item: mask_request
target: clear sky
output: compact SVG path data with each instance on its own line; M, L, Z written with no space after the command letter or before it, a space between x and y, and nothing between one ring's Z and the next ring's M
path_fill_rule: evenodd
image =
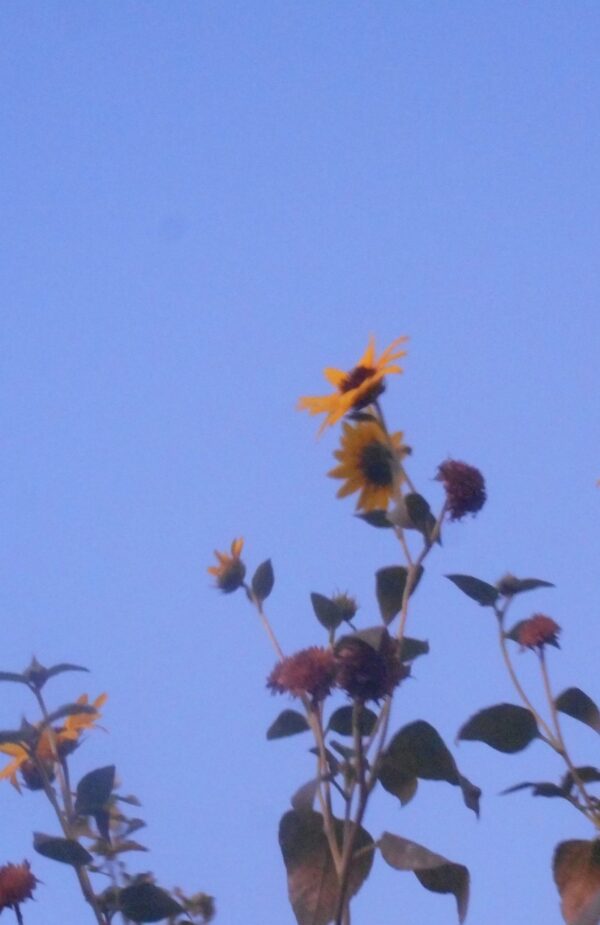
M275 831L291 795L313 772L305 738L266 743L265 730L285 703L264 689L275 658L243 596L218 596L206 572L214 551L243 534L249 565L272 555L277 581L268 609L286 652L323 640L310 608L309 592L348 589L361 600L360 625L377 623L372 572L399 559L393 539L352 519L353 501L338 501L328 471L336 438L315 439L316 422L294 411L298 395L320 393L324 365L352 367L373 332L381 348L402 333L411 337L405 375L388 383L386 415L415 448L410 472L433 504L442 501L434 470L449 455L477 465L487 478L489 502L477 519L448 529L414 601L409 632L431 643L398 701L394 724L427 717L451 744L460 725L478 708L515 697L500 665L491 619L441 576L465 571L493 581L506 571L553 580L558 587L522 598L514 617L542 609L564 626L562 653L550 653L558 690L576 683L597 699L600 426L596 384L600 338L600 8L595 2L243 2L4 0L1 111L2 439L2 669L18 670L31 659L81 662L93 674L59 678L49 690L58 705L82 692L109 692L103 725L74 757L75 774L115 761L125 790L142 798L152 854L139 860L164 883L216 894L221 924L293 923ZM539 743L512 758L467 742L455 751L461 770L485 790L479 823L451 787L431 783L404 811L386 794L376 801L368 825L375 837L386 827L472 868L471 923L502 925L508 920L557 925L561 920L548 865L556 841L592 835L567 803L497 794L516 781L557 779L562 768ZM25 909L27 925L85 920L72 871L32 854L31 830L56 831L39 793L18 796L6 782L0 790L0 863L30 857L43 884ZM412 875L393 872L378 861L356 904L356 923L454 923L453 901L424 891ZM0 727L11 726L31 706L21 689L1 687ZM594 733L565 721L579 763L598 763ZM533 658L523 654L517 663L533 684Z

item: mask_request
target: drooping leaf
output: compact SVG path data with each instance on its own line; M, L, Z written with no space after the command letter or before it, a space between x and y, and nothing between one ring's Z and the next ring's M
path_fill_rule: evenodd
M510 574L506 574L497 584L498 591L505 596L513 596L520 593L545 587L552 588L556 586L553 583L543 580L535 578L526 578L520 579Z
M561 843L556 847L553 860L553 875L561 897L561 910L567 925L595 925L600 919L600 907L598 903L598 896L600 892L600 841L570 840Z
M353 706L344 706L337 709L331 716L327 727L332 731L342 735L353 736ZM358 730L362 736L370 735L374 728L377 721L377 717L375 713L367 707L363 706L359 713Z
M430 649L429 643L425 640L421 640L405 636L402 640L400 652L400 660L403 662L409 662L422 655L429 653Z
M517 705L503 703L479 711L464 724L458 734L458 739L468 741L482 741L497 750L506 753L514 753L522 750L534 740L540 736L535 719L531 712L525 708Z
M376 573L376 595L382 618L385 624L389 625L401 609L408 576L408 569L403 566L390 566L379 569ZM423 567L419 566L414 575L410 594L415 592L423 573Z
M471 576L459 574L445 575L450 580L464 593L469 597L477 602L482 606L493 606L499 596L497 588L477 578Z
M92 855L76 840L59 837L51 836L41 833L34 833L33 847L36 852L51 859L77 867L89 864L93 859Z
M80 815L93 815L104 809L111 795L115 780L115 765L110 765L93 770L82 777L77 786L75 805L75 812Z
M309 725L305 717L295 710L289 709L284 709L271 725L268 730L266 736L268 740L272 740L293 735L305 731L309 729Z
M157 922L184 912L183 907L166 891L149 882L142 882L123 888L119 893L119 909L126 918L134 922Z
M399 797L402 803L407 802L407 793L411 799L415 792L410 781L415 779L432 780L443 780L453 785L460 787L465 805L478 815L481 790L460 774L453 756L434 727L425 721L419 720L404 727L392 738L382 757L381 765L378 777L384 789Z
M539 796L551 798L556 797L568 798L568 795L564 788L553 783L549 782L523 782L502 790L500 795L508 795L526 789L531 789L532 796Z
M402 807L406 805L415 797L418 787L418 778L414 776L410 776L404 773L394 765L393 761L386 760L385 755L382 760L378 775L378 779L385 790L398 798Z
M600 732L600 711L594 701L580 689L575 686L564 691L556 698L555 703L556 709L588 725L597 732Z
M271 560L267 559L256 569L251 582L252 591L256 599L260 602L266 600L271 593L274 585L274 574Z
M289 897L298 925L328 925L333 919L337 909L339 883L326 836L323 830L323 819L320 813L309 811L298 812L292 809L282 816L279 829L279 841L287 873ZM356 894L369 874L373 860L373 851L365 850L374 845L372 838L362 826L356 833L353 861L351 865L348 888L348 898ZM341 845L344 824L339 820L333 820L337 843Z
M317 592L313 592L310 596L314 612L321 625L328 630L335 630L342 622L344 618L343 614L337 604L331 599Z
M388 519L386 511L377 509L354 515L373 527L390 529L394 526Z
M463 922L467 912L469 893L469 871L464 865L454 863L416 843L387 832L379 839L378 846L383 858L392 867L399 870L413 871L425 889L435 892L453 894L456 900L459 922Z
M393 736L385 752L385 758L394 763L395 767L406 776L429 780L443 780L458 786L459 774L455 761L438 732L427 721L419 720L405 726Z
M28 684L27 678L22 674L10 672L0 672L0 681L13 682Z
M481 788L474 784L461 774L459 774L459 785L461 789L463 797L463 800L467 808L471 809L479 819L480 809L480 801L482 793Z

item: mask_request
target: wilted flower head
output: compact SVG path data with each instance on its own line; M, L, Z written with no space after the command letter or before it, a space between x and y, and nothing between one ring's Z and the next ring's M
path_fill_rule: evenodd
M231 547L231 554L223 553L215 550L215 555L218 561L218 565L209 566L207 571L215 577L217 587L225 593L230 593L242 586L246 572L246 568L240 557L244 542L243 538L238 538L233 540Z
M460 461L448 459L439 466L436 479L443 483L447 498L447 504L451 520L460 520L468 513L474 514L482 508L486 500L485 481L480 471L474 467Z
M517 636L518 641L523 648L539 649L541 651L547 644L559 648L558 639L557 637L561 630L560 626L551 618L543 614L535 614L520 625Z
M348 636L341 639L335 647L335 679L337 685L348 693L350 697L363 703L370 700L377 701L391 693L401 680L408 676L410 669L400 661L399 644L389 634L387 630L383 629L378 640L377 648L357 636Z
M289 693L293 696L299 697L305 694L311 696L314 701L321 701L330 694L333 681L334 658L332 650L314 646L302 650L289 657L285 658L276 665L267 680L267 685L273 693Z
M29 863L25 861L17 865L9 863L0 867L0 912L5 908L17 906L32 896L38 880L31 872Z
M345 371L335 368L325 368L324 373L325 377L335 390L332 395L301 397L298 403L299 410L308 410L311 415L323 413L326 415L319 432L334 424L350 411L366 407L374 401L384 390L384 377L388 374L402 372L402 367L390 362L405 355L406 351L397 348L406 341L406 336L395 339L377 360L375 353L375 339L371 335L367 348L354 368L349 371Z

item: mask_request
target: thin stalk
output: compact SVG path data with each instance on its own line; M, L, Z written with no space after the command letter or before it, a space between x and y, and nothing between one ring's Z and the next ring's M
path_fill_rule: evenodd
M503 619L505 611L495 609L498 618L499 642L503 659L511 680L524 705L533 715L538 725L544 732L546 741L557 751L560 751L560 746L552 730L530 701L518 678L510 657L503 628Z
M333 824L333 815L330 784L327 778L329 773L324 736L320 714L314 709L312 701L307 695L303 695L301 699L306 715L307 720L314 736L318 751L317 760L318 784L317 795L323 817L324 829L336 871L341 863L341 858L335 835ZM279 660L283 661L285 656L262 605L262 601L255 596L250 587L244 584L247 596L256 609L272 646Z
M54 759L57 769L57 774L62 795L63 803L68 819L72 818L73 810L71 794L64 768L63 762L60 756L59 751L57 738L54 729L49 721L49 714L43 697L40 690L36 687L32 687L33 692L40 708L48 735Z
M550 710L555 731L557 750L565 762L587 808L587 815L596 826L600 828L600 820L598 816L598 811L586 789L585 785L578 773L567 750L563 736L560 721L551 686L544 650L541 648L539 658L544 687Z

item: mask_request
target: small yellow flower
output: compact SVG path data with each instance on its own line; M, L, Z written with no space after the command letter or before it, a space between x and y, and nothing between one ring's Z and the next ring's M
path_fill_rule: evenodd
M319 430L320 434L326 427L334 424L352 410L363 408L372 403L382 392L385 386L383 379L388 374L402 372L402 368L392 361L405 355L406 351L397 348L408 339L403 337L395 339L377 360L375 353L375 339L371 335L367 348L355 367L348 372L335 368L325 368L324 373L325 377L336 390L329 396L310 396L299 398L298 410L306 410L312 415L324 413L326 417Z
M243 537L234 539L231 545L231 553L221 553L215 549L215 555L218 561L218 565L208 567L207 571L215 577L217 587L225 593L230 593L238 589L243 583L246 571L245 565L240 558L244 543Z
M77 742L81 734L87 729L91 729L100 717L99 711L107 699L107 694L102 694L91 704L97 712L76 714L67 717L64 726L53 730L53 738L48 728L43 730L37 742L35 752L37 760L48 768L49 776L52 776L52 766L55 762L55 755L52 738L61 755L73 750L73 744ZM0 753L6 754L13 759L0 772L0 780L8 779L15 788L20 791L20 786L17 774L30 759L29 751L23 746L16 743L6 743L0 745ZM75 702L79 704L88 705L88 694L83 694Z
M400 461L407 451L403 444L403 436L401 431L388 436L376 421L366 421L353 426L344 422L340 449L333 453L340 464L327 474L332 477L346 480L338 490L337 497L344 497L356 492L360 492L356 507L359 510L369 511L378 509L385 510L403 478Z

